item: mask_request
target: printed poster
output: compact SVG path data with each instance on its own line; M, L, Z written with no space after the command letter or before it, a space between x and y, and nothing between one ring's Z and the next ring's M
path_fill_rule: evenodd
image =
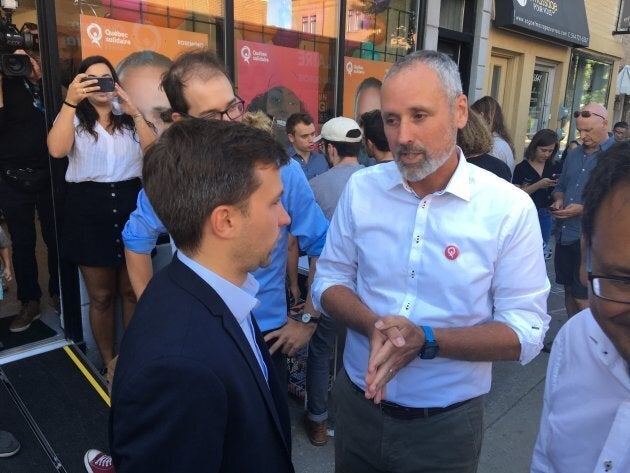
M206 34L177 30L155 26L108 19L84 15L80 15L82 58L94 55L106 56L115 65L131 53L144 50L157 52L174 60L181 52L194 48L208 48L208 38Z
M380 109L380 88L379 84L393 63L369 60L345 56L344 59L344 84L343 107L343 116L357 120L361 113L375 109Z
M237 45L238 94L245 100L248 110L262 110L272 117L277 125L284 127L287 118L293 113L306 112L312 116L317 128L318 106L319 52L314 52L243 40L238 40Z

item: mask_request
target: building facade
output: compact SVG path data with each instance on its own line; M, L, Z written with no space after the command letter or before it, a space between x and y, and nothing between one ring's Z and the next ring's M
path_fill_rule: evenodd
M135 52L150 51L170 61L186 49L204 47L215 51L222 57L239 93L250 109L261 109L273 118L278 138L285 139L284 125L287 117L295 111L308 111L319 125L338 114L355 118L361 113L379 106L380 100L367 92L376 87L391 64L415 49L435 49L450 55L460 67L463 85L471 103L486 94L495 97L501 104L514 139L517 162L532 135L542 127L557 130L565 143L576 135L572 113L591 100L606 105L612 116L615 100L616 75L624 52L621 36L614 36L620 0L389 0L26 0L19 2L2 2L18 29L26 22L38 22L43 66L44 102L48 120L51 124L62 103L65 88L76 74L81 58L95 54L106 56L116 67ZM77 269L62 263L62 275L65 323L69 339L82 340ZM63 189L63 175L56 175L55 188Z

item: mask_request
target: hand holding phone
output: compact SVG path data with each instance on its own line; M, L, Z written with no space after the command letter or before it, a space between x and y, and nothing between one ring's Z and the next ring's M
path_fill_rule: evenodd
M92 85L98 85L100 88L100 90L96 92L114 92L115 88L113 78L108 76L102 77L86 76L81 79L81 82L92 80L97 80L97 83Z

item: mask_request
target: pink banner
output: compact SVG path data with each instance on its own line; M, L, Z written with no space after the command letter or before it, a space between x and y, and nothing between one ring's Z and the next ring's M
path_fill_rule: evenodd
M289 48L243 40L238 40L237 45L238 94L245 100L247 108L263 110L282 126L288 117L293 113L304 111L310 114L317 124L318 109L317 105L318 93L319 52L315 52Z

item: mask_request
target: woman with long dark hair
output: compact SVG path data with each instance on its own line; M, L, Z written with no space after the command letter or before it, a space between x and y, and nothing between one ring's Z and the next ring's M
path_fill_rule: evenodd
M118 83L118 78L112 65L106 58L92 55L81 62L77 76L69 85L67 95L48 137L48 152L55 158L69 157L65 181L69 182L61 240L61 253L64 258L77 264L83 277L90 300L89 312L91 329L105 368L114 356L114 339L115 331L114 304L117 293L122 299L123 322L126 326L134 310L136 301L126 270L121 232L130 214L134 209L137 195L141 187L142 153L155 140L156 134ZM99 79L114 81L115 92L100 91ZM118 97L123 114L113 108L112 97Z
M493 136L493 146L490 154L505 162L513 173L515 168L514 147L512 139L506 127L503 113L500 104L493 98L489 96L485 96L475 102L470 108L481 115L489 126Z
M542 129L536 133L525 151L525 159L516 166L513 177L512 183L529 194L537 208L539 220L543 240L545 259L551 259L551 251L548 244L551 235L552 223L552 217L548 208L553 203L551 195L558 179L554 174L553 161L558 151L559 141L556 132L550 129Z

